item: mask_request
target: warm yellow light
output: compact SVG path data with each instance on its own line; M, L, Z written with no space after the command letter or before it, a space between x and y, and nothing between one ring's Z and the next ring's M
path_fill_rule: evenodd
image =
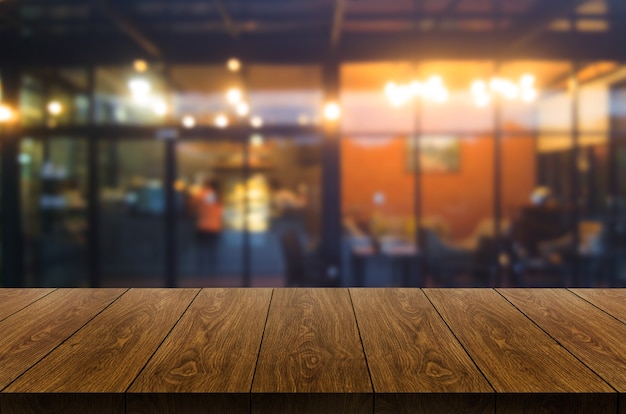
M243 102L239 102L236 106L236 112L239 116L244 117L248 115L249 113L249 106L247 103Z
M136 72L143 73L147 71L148 67L147 61L139 59L133 62L133 66Z
M471 84L471 89L472 93L477 95L483 93L485 93L487 88L486 82L482 80L476 80Z
M152 87L152 86L148 80L141 78L135 78L128 81L128 86L131 92L133 99L139 103L145 103L148 101Z
M324 111L323 111L325 119L328 121L334 121L338 120L341 114L341 110L338 104L334 102L328 102L324 107Z
M536 80L534 76L531 74L524 74L520 79L520 85L524 88L532 88Z
M231 104L236 105L241 102L242 98L242 91L237 88L232 88L227 91L226 95L227 101Z
M235 72L239 71L241 68L241 63L239 60L235 58L232 58L227 61L227 67L230 71Z
M216 127L221 128L225 128L228 126L229 122L228 118L227 116L223 114L220 114L216 116L214 122Z
M184 116L182 120L182 125L186 128L190 129L194 127L196 125L196 121L194 117L189 115L185 116Z
M52 101L48 103L47 108L48 111L51 115L56 116L60 115L63 111L63 107L61 103L57 101Z
M412 81L410 84L410 90L411 94L415 96L419 96L422 92L422 84L418 81Z
M154 113L158 116L162 117L168 114L168 107L166 103L162 101L158 100L154 103L152 108Z
M9 106L2 104L0 104L0 123L7 123L13 121L15 118L15 112Z
M537 97L537 91L533 89L527 89L529 90L524 90L522 93L522 100L527 103L531 103L535 101Z
M252 118L251 116L250 122L251 126L255 128L260 128L263 124L263 119L259 116L253 116Z
M488 94L484 93L483 94L479 94L475 96L475 102L477 106L483 108L489 105L490 101L490 97Z

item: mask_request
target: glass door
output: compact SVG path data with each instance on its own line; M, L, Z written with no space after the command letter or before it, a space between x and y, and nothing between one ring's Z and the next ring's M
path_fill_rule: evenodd
M244 180L245 161L243 144L233 139L219 139L215 140L198 139L177 142L176 151L178 172L175 187L177 214L177 237L176 241L178 286L243 286L245 217L251 215L246 211L245 196L251 194Z

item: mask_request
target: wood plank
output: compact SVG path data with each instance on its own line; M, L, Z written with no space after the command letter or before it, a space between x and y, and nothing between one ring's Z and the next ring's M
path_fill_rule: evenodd
M126 414L149 413L155 413L164 414L171 413L194 414L221 413L250 413L250 392L244 395L233 393L218 393L209 395L201 393L189 394L191 393L181 393L151 394L147 393L135 394L126 394Z
M64 393L85 393L85 398L94 397L93 406L97 405L99 397L117 398L118 394L123 394L197 294L200 289L131 289L76 333L3 391L0 402L6 401L6 393L29 394L35 397L40 393L56 394L58 398L49 397L48 402L52 410L62 404L67 405L63 412L72 413L82 413L80 405L68 407Z
M424 289L426 294L496 391L497 413L541 412L552 413L616 413L618 395L605 382L576 359L495 291L491 289Z
M271 297L272 289L203 289L174 329L129 389L127 401L132 413L154 413L157 406L160 413L200 412L205 413L250 413L250 390Z
M348 289L275 289L273 296L252 388L252 413L296 412L305 414L309 413L330 412L371 413L373 405L372 388L349 295Z
M501 289L500 293L569 351L595 372L620 393L626 392L626 348L624 344L626 337L626 325L570 292L563 289Z
M494 413L495 398L494 391L448 328L420 289L350 289L355 312L376 396L375 413L437 413L452 412L475 413Z
M608 313L617 319L626 324L626 289L570 289L573 293L590 302L597 307Z
M0 291L0 321L17 312L53 291L55 289L34 288L24 289L2 288Z
M124 394L103 394L97 395L91 394L87 394L65 393L67 394L7 394L3 396L2 401L1 410L2 414L66 414L70 413L109 414L125 413L124 400Z
M0 367L0 390L4 388L75 332L126 291L125 289L58 289L11 316L0 323Z

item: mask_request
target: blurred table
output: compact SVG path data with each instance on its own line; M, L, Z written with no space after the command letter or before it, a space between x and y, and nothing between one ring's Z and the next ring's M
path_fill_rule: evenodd
M402 286L407 287L411 284L411 262L416 261L419 257L419 251L415 244L407 243L383 243L377 248L373 245L356 245L351 248L351 257L352 269L354 273L354 287L365 287L365 268L369 259L380 256L390 259L393 269L399 268L401 274Z

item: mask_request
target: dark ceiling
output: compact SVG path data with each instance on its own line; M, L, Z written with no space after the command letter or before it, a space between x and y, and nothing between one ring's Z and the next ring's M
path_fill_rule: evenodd
M626 1L622 0L0 0L0 60L31 64L113 63L141 58L180 63L205 63L223 60L234 55L258 62L314 62L332 58L348 61L364 61L435 58L542 58L584 60L626 60Z

